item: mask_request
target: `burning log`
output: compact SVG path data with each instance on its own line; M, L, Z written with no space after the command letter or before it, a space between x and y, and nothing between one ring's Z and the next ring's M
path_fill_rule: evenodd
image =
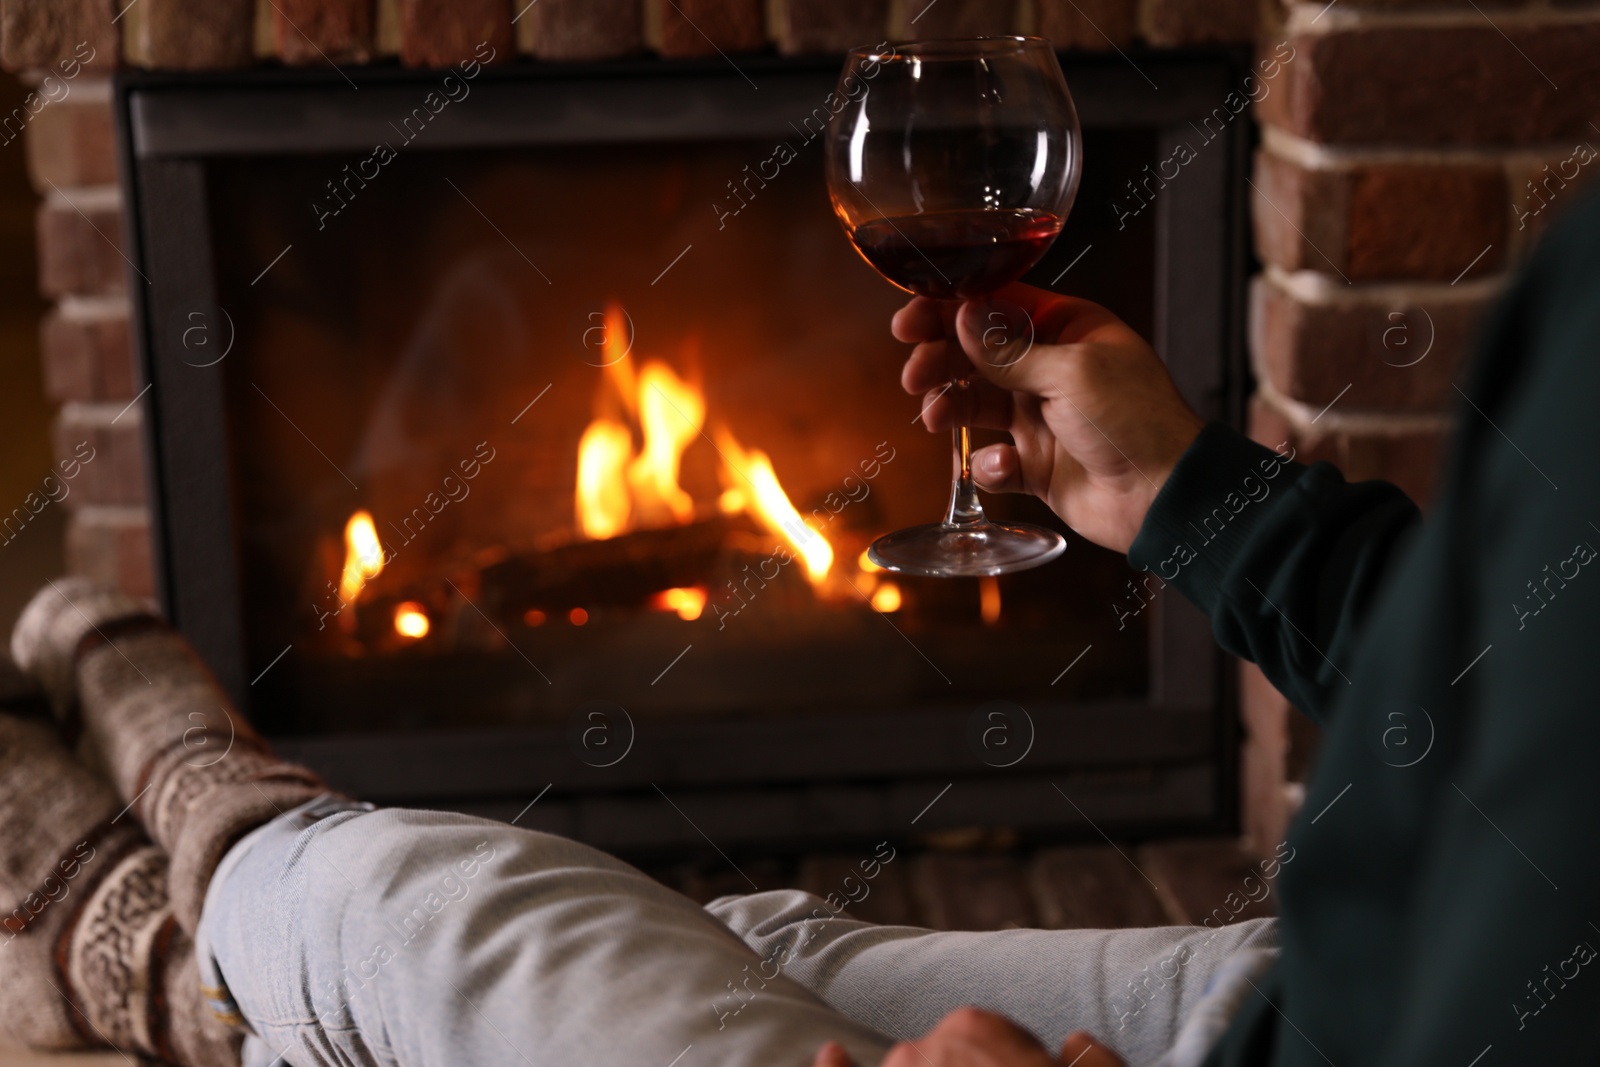
M679 526L636 530L602 540L573 542L541 550L514 555L486 567L481 573L484 609L500 618L515 622L530 608L559 612L575 607L638 607L664 589L702 584L739 542L750 542L761 534L758 525L743 515L716 515Z

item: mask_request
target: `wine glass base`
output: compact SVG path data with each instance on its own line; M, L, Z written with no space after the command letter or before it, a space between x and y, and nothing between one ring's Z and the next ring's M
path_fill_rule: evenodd
M957 526L940 523L925 524L896 531L877 539L868 550L869 560L886 570L911 575L938 577L989 576L1016 572L1037 567L1063 554L1068 544L1060 534L1042 527L1026 524L984 522L971 526Z

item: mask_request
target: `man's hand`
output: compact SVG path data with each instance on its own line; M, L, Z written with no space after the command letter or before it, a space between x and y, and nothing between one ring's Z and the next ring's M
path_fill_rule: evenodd
M951 1013L923 1038L893 1047L881 1067L1127 1067L1117 1055L1082 1031L1068 1036L1059 1058L1052 1058L1035 1038L1002 1016L967 1006ZM855 1067L844 1049L831 1042L820 1050L812 1067Z
M991 445L974 453L974 478L983 490L1027 493L1040 497L1077 533L1101 545L1126 553L1173 465L1203 427L1203 421L1184 403L1164 365L1145 341L1104 307L1015 283L985 303L964 303L951 321L950 305L919 297L902 308L893 319L894 337L916 345L903 370L902 383L907 392L925 395L923 420L930 430L947 429L960 423L1010 432L1015 445ZM969 387L949 387L951 378L978 372Z

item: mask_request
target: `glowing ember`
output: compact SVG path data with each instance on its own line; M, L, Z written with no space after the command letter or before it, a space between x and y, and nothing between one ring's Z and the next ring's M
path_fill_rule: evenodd
M993 626L997 624L1001 615L1001 592L998 580L995 576L986 576L979 579L981 619L986 625Z
M575 607L570 610L568 614L569 621L575 626L584 626L589 620L589 614L583 607Z
M631 435L626 427L613 421L598 418L588 426L579 444L576 498L576 511L584 536L597 540L613 537L627 529L632 507L624 476L632 455Z
M395 610L393 625L397 634L410 639L419 639L426 636L431 628L430 621L421 604L413 601L407 601L398 605Z
M699 618L707 601L707 590L703 587L674 588L663 591L655 595L650 605L657 610L676 612L684 621L693 621Z
M903 601L901 592L896 584L891 581L884 581L877 588L871 596L871 606L876 610L882 613L891 613L899 610Z
M346 557L340 581L339 598L346 603L353 603L367 582L382 571L384 563L383 550L378 538L372 516L366 510L359 510L350 517L345 528Z
M729 433L719 434L718 447L732 469L723 475L738 483L738 487L750 494L750 510L771 532L787 541L798 550L813 585L825 579L833 560L833 549L823 537L806 524L783 490L769 459L762 451L752 449L747 453Z
M543 625L547 620L548 616L545 612L539 609L530 609L524 613L523 618L524 624L530 627L535 627Z
M869 558L869 550L863 550L860 554L857 561L858 568L865 573L870 573L880 571L883 569Z

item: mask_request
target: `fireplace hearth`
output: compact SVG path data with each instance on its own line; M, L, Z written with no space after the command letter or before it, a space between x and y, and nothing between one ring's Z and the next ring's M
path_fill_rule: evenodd
M855 258L829 212L814 129L836 73L833 63L765 57L745 63L761 90L724 65L688 61L349 73L257 70L233 75L119 74L116 88L136 270L135 310L146 381L159 588L166 609L277 747L362 797L508 817L634 856L700 843L785 850L879 838L889 829L1009 825L1034 838L1224 829L1236 822L1231 694L1203 618L1173 597L1151 596L1121 559L1075 538L1059 563L1000 580L891 579L863 559L872 536L938 510L948 443L915 425L886 320L901 298ZM1143 212L1126 211L1127 190L1227 94L1238 60L1221 54L1141 58L1163 91L1115 59L1073 59L1065 67L1085 126L1086 180L1063 238L1029 279L1102 301L1155 341L1191 402L1216 418L1239 417L1244 129L1222 131ZM997 516L1054 523L1036 501L997 499Z

